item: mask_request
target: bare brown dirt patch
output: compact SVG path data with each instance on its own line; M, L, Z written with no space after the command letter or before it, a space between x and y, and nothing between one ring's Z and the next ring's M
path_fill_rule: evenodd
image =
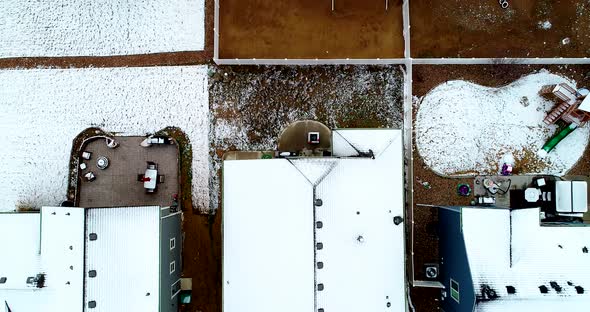
M411 43L413 57L551 57L582 57L590 55L590 2L581 0L521 0L509 1L508 9L502 9L497 1L431 0L433 1L410 1ZM569 39L569 44L562 44L562 39Z
M331 10L331 1L303 0L255 0L251 1L235 0L220 0L219 58L266 58L270 59L285 58L323 58L330 59L341 58L402 58L404 49L401 0L390 0L388 10L385 10L385 0L335 0L335 11Z

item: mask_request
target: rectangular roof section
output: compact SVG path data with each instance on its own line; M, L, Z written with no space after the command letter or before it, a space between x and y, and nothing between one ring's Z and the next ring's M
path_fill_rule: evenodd
M539 220L539 208L510 210L501 209L462 208L463 234L475 293L480 302L476 311L522 311L523 304L529 304L531 309L538 306L551 307L539 311L557 311L581 301L587 306L590 302L590 273L588 273L590 232L590 227L582 226L541 226ZM488 301L483 296L483 289L491 289L498 297ZM512 286L516 293L509 294L506 286ZM546 293L541 291L544 285Z
M313 187L286 159L274 159L272 160L225 161L223 171L223 285L223 310L227 312L254 312L277 311L290 312L313 311L314 302Z
M0 276L7 276L6 284L0 284L0 303L5 302L12 311L80 311L82 304L83 278L83 253L84 209L59 207L42 207L42 214L36 213L26 213L4 214L0 215L0 234L3 238L0 244L4 254L0 262ZM38 278L38 282L33 282L29 278ZM4 274L8 269L9 273Z
M85 311L158 311L159 293L159 236L160 206L148 206L146 207L107 208L99 208L87 209L87 234L85 238L86 250L85 264L86 282L84 288L85 294L84 303ZM88 310L90 301L95 301L96 307ZM91 269L97 273L95 277L88 276Z
M402 136L400 130L352 130L333 131L333 148L335 156L353 157L372 150L374 159L369 156L350 158L311 158L229 161L224 161L224 207L223 306L225 312L244 311L344 311L403 311L406 305L403 224L395 225L392 219L396 216L403 217L403 163Z

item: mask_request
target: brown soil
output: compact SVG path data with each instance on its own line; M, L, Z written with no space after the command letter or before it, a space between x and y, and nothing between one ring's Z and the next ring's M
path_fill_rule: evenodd
M590 55L590 2L581 0L510 0L508 9L502 9L497 1L431 0L433 1L410 1L411 40L412 56L421 58L428 57L582 57ZM551 29L544 29L538 24L547 21L551 22ZM560 42L565 38L570 38L570 43L565 45Z
M400 128L403 123L402 97L403 93L403 74L400 66L388 65L386 66L226 66L211 68L210 87L210 162L212 171L210 175L210 199L214 209L218 201L221 160L225 151L240 150L244 151L261 150L276 150L280 132L291 123L298 120L316 120L331 128L378 128L383 127Z
M404 48L402 22L402 0L390 0L387 12L384 0L335 0L335 11L331 11L331 1L303 0L294 1L288 0L256 0L252 1L234 0L221 0L220 5L220 35L219 58L267 58L271 59L284 58L403 58Z
M471 198L458 196L456 192L457 184L462 183L468 183L473 187L473 178L457 179L442 177L433 172L424 162L414 147L413 152L414 177L430 183L430 190L424 187L414 179L414 205L413 210L414 232L414 261L415 279L424 280L424 270L423 265L430 262L439 263L438 246L438 240L436 230L438 216L436 208L420 207L416 204L447 205L468 205ZM540 66L518 65L440 65L430 66L414 65L413 70L413 95L420 97L439 84L449 80L461 79L487 86L496 87L508 84L522 76L543 68L576 80L579 86L590 86L590 66ZM426 290L412 287L411 292L417 311L435 311L441 293L437 290ZM587 149L584 155L575 167L570 170L569 174L578 175L590 175L590 149ZM417 113L414 109L414 119Z
M192 277L192 303L187 305L182 305L180 311L193 312L221 312L221 291L222 287L221 282L222 277L221 272L221 209L219 209L215 215L206 215L197 213L190 210L185 211L183 223L184 240L183 249L183 277Z
M206 64L211 62L213 56L214 34L214 0L205 0L205 51L195 51L133 55L111 56L86 56L64 57L38 57L16 58L8 58L0 59L0 69L7 68L31 68L44 67L67 68L109 67L133 67L156 66L166 66L185 65Z

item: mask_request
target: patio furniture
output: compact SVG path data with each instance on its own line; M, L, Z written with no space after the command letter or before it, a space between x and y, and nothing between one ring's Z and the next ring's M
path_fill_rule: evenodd
M555 184L555 201L557 214L561 216L582 217L584 213L588 211L587 203L587 183L584 181L557 181Z
M106 138L106 143L107 147L110 147L108 148L113 149L119 146L119 143L114 140L115 139L110 138Z
M165 181L165 175L158 175L157 182L160 183L164 183Z
M103 170L107 168L109 164L109 162L108 158L104 156L99 156L97 160L97 168Z
M84 176L88 182L91 182L95 180L96 178L96 177L93 172L89 172L84 175Z
M157 169L157 164L155 162L149 161L147 163L147 167L148 169L157 170L158 168Z
M82 154L82 158L88 160L91 158L92 153L87 151L84 151Z
M157 178L157 170L155 169L149 169L149 166L145 173L143 181L144 181L144 187L148 190L155 190L156 186Z
M79 167L81 170L85 170L87 167L87 165L86 164L82 162L83 163L80 163Z
M144 174L138 174L137 177L137 181L140 182L144 182Z

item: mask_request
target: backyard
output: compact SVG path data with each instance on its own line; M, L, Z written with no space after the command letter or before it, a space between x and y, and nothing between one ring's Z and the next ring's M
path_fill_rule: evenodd
M417 206L421 204L458 206L469 205L472 198L457 195L457 185L463 183L473 185L474 172L460 177L451 178L433 170L421 154L416 141L420 138L420 134L416 134L414 143L413 154L414 193L413 222L414 279L425 280L424 264L439 262L437 225L438 215L436 208ZM458 80L466 81L483 86L495 88L507 86L528 75L546 71L577 82L578 86L590 86L590 66L541 66L519 65L457 65L415 66L413 73L414 80L413 92L416 99L414 109L414 127L420 126L415 120L420 112L418 101L435 89L449 81ZM432 311L438 307L440 291L434 289L414 288L412 290L412 298L418 311ZM587 176L590 171L590 149L586 148L587 140L582 140L583 148L578 155L580 159L572 163L564 173L568 175L582 175ZM534 162L527 163L528 159L523 159L516 169L528 168L528 173L535 173L538 168L534 166ZM448 135L455 135L462 125L455 123L446 130ZM520 95L507 102L521 108ZM451 164L464 165L461 157L451 158ZM477 138L485 138L486 131L480 131L470 134ZM482 157L482 151L472 146L471 152ZM455 148L449 139L446 146L450 151ZM503 123L502 114L496 114L496 119ZM481 112L468 110L469 114L476 114ZM439 156L444 157L453 153L449 152ZM564 146L564 148L579 148L576 146ZM423 186L423 182L429 182L428 187ZM494 172L498 175L498 168L493 168ZM490 109L486 108L485 113L489 115ZM506 143L500 139L497 144ZM456 115L452 121L457 122ZM431 157L437 155L428 153ZM565 141L560 144L568 145ZM518 128L519 124L512 124ZM494 163L500 159L494 159Z
M416 58L453 57L524 57L583 57L590 54L590 2L583 0L560 1L550 0L536 0L508 1L509 6L504 10L497 1L432 0L434 1L410 1L411 38L412 56Z
M402 28L402 0L390 0L387 9L384 0L355 1L351 0L336 0L332 11L331 1L302 0L298 1L278 0L261 0L253 1L225 0L220 2L219 41L219 57L226 59L242 58L291 59L310 59L359 58L363 59L380 58L398 58L403 57L404 46Z

